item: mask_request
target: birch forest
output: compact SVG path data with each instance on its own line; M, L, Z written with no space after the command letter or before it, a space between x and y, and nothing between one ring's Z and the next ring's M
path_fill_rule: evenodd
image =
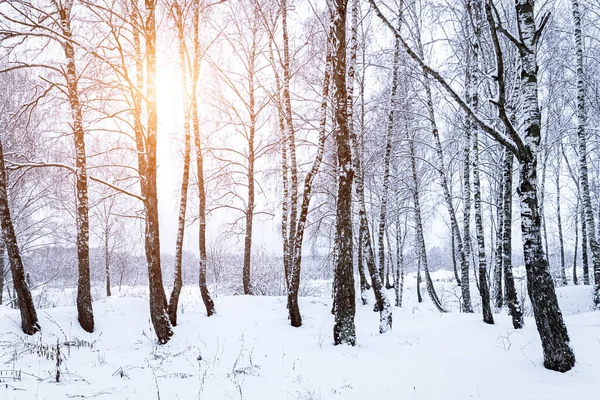
M591 0L0 0L0 398L215 399L484 399L583 398L596 394L600 361L600 1Z

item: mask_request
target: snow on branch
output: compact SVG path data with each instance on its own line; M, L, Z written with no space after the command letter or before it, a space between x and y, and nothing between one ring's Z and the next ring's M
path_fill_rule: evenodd
M518 151L517 147L510 139L490 125L486 124L466 102L437 71L432 68L420 57L416 53L406 42L400 33L383 14L375 2L375 0L368 0L376 14L380 19L391 31L400 42L402 46L407 53L425 72L433 77L470 117L478 124L481 129L494 139L501 144L518 157Z

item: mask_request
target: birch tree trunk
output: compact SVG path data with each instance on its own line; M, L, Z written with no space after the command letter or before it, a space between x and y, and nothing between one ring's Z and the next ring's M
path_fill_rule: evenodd
M512 268L512 188L513 155L509 151L505 150L503 172L504 172L503 181L503 212L502 247L502 266L504 274L504 281L506 302L512 319L514 329L521 329L524 325L522 308L516 290Z
M255 153L254 142L256 127L256 118L254 108L254 83L253 76L250 76L250 100L249 105L251 112L251 118L248 141L248 168L247 177L248 195L245 213L245 226L244 249L243 274L243 282L244 294L248 295L252 294L251 277L252 236L253 234L253 222L255 202L255 181L254 177L255 161Z
M89 257L89 217L88 194L88 182L86 161L85 134L83 127L83 120L82 107L79 96L78 83L79 78L77 74L75 56L75 49L72 41L71 22L72 2L66 2L60 4L56 3L57 11L59 16L61 32L65 39L61 42L66 60L66 81L67 95L71 111L73 136L74 140L75 156L76 206L78 277L77 304L78 320L82 328L89 333L94 331L94 321L91 292Z
M255 141L257 118L257 113L255 101L255 95L256 87L255 80L257 52L257 47L256 38L258 27L255 23L252 28L252 39L250 53L248 57L247 74L248 72L248 109L250 122L247 136L248 152L247 160L248 164L247 169L247 201L245 213L245 227L243 269L243 284L244 294L248 295L252 294L251 275L252 242L253 236L253 221L255 205L255 160L256 156ZM255 17L258 11L256 7L254 11Z
M288 251L291 252L289 259L290 264L288 268L291 273L294 256L294 249L291 243L292 239L296 236L296 227L298 192L298 180L297 163L295 139L290 91L290 83L291 79L290 64L289 43L287 21L287 0L282 0L281 5L282 30L283 40L283 61L282 65L283 73L282 92L287 146L290 178L289 186L289 205L288 224L289 238ZM290 317L292 321L292 325L296 327L294 320L299 317L299 310L290 310Z
M542 152L538 153L541 160L542 165L541 170L542 175L541 180L539 186L539 206L540 210L539 212L541 219L541 230L545 249L545 253L548 258L549 252L548 238L547 231L547 227L545 215L545 203L546 183L547 163L548 157L547 142L547 138L541 143ZM549 268L550 268L549 258L548 260ZM547 134L542 137L546 138Z
M283 42L283 54L282 67L283 71L282 92L282 97L284 113L285 129L285 141L287 144L287 152L286 157L289 164L286 169L286 174L289 169L290 180L288 186L289 211L286 217L288 225L287 229L288 237L284 240L288 241L287 247L288 253L287 259L288 263L288 309L292 327L300 327L302 323L297 298L297 293L293 293L293 286L292 277L295 273L294 269L295 257L295 247L293 243L296 233L298 209L298 174L295 138L290 91L290 83L291 79L290 64L289 44L287 20L287 0L282 0L281 5L282 30Z
M148 267L150 311L152 321L159 343L163 344L169 341L173 333L167 310L167 302L163 284L160 254L160 244L157 184L157 162L156 158L157 146L156 69L156 27L155 0L145 0L146 12L144 25L146 68L146 100L147 122L145 139L137 137L138 155L141 147L143 153L138 157L144 157L144 161L139 166L141 177L141 186L144 199L146 225L145 230L145 248ZM136 135L144 135L140 126ZM136 62L140 68L141 55ZM137 73L142 73L139 68Z
M474 202L476 231L478 250L479 288L482 304L483 322L490 324L494 324L493 314L491 309L490 300L490 293L487 278L487 263L486 259L481 199L481 195L479 171L479 155L478 136L477 129L473 129L473 180Z
M578 196L577 201L575 208L575 216L574 214L575 220L574 224L575 226L575 240L573 254L573 268L572 272L573 282L574 285L578 285L577 264L578 251L579 231L578 227L579 225L579 213L580 201Z
M386 230L387 251L388 253L387 257L386 276L386 289L393 289L398 280L394 280L393 285L390 280L390 271L393 279L395 275L395 267L393 261L393 255L390 234L389 230Z
M111 290L110 267L110 258L111 252L109 246L109 234L110 232L108 222L105 227L104 242L104 255L105 263L106 285L106 293L107 297L111 297Z
M521 224L524 256L527 275L527 284L538 331L541 337L544 356L544 364L546 368L562 372L568 371L574 366L575 360L568 333L558 303L548 265L547 257L544 253L540 229L541 225L537 187L537 152L540 142L540 129L541 119L538 100L537 59L537 38L539 34L534 19L534 0L517 0L516 5L517 23L521 45L519 49L521 64L520 79L523 104L523 129L526 154L520 154L520 180Z
M364 239L365 235L369 235L368 227L365 223L366 219L364 220L359 216L359 248L361 256L361 261L358 266L361 279L361 297L364 296L365 302L367 305L366 298L367 300L366 291L370 290L372 286L367 278L368 268L366 273L365 269L367 266L365 254L366 255ZM359 153L358 156L361 161L364 157L365 125L365 110L364 87L364 73L361 85L361 119L360 136L358 139L354 136L354 140L360 140L357 144ZM359 181L364 182L364 169L361 162L358 170L355 162L355 186ZM355 151L354 141L352 141ZM364 52L363 54L363 63L364 61ZM360 199L359 201L359 209L360 207Z
M398 215L395 222L396 228L396 268L395 283L394 287L395 291L395 307L402 307L403 292L404 282L404 246L406 235L406 229L402 232L399 221Z
M5 284L6 273L7 273L5 265L5 257L6 247L5 242L3 238L0 238L0 305L4 304L3 303L3 295Z
M199 77L201 57L199 34L199 17L201 5L199 0L194 0L194 12L192 20L193 38L193 53L191 91L191 116L194 135L194 143L196 155L196 161L198 185L199 215L199 286L202 299L209 317L216 313L215 305L208 289L206 277L207 260L206 247L206 198L204 176L202 143L201 143L197 97L197 86Z
M269 48L269 54L270 62L272 66L275 83L277 100L277 112L279 127L281 135L280 143L281 161L282 193L282 210L281 231L284 273L286 288L289 292L290 284L290 273L289 269L290 263L290 257L288 229L289 217L289 205L290 201L289 194L288 159L287 153L288 141L286 127L286 121L282 95L282 86L280 77L276 65L274 53L274 37L272 37L268 44Z
M346 74L346 30L347 0L336 0L333 4L333 55L334 111L336 126L335 134L339 169L336 214L337 257L335 271L335 290L334 297L335 321L333 331L334 345L347 344L354 346L356 342L356 336L354 320L355 314L355 299L353 258L352 215L352 186L354 174L348 124L348 104Z
M290 311L290 315L292 322L292 326L296 327L301 326L302 320L299 312L298 299L299 294L303 240L309 212L313 182L320 168L324 153L327 134L326 130L327 126L327 109L333 64L331 49L333 40L333 32L331 31L328 36L322 91L322 95L320 111L319 137L316 154L311 168L305 177L302 199L295 236L290 244L295 247L292 251L293 257L293 262L290 274L290 279L288 297L288 305L292 305ZM338 263L340 253L336 253L334 262ZM334 279L334 296L338 284ZM349 239L351 244L353 239L351 230ZM338 305L334 300L333 311ZM292 310L298 314L291 316ZM337 245L336 249L340 249Z
M473 313L473 310L470 295L469 268L469 259L471 256L470 218L471 214L470 168L471 162L470 160L471 142L471 123L467 117L464 139L465 144L463 152L464 156L463 161L463 243L465 262L461 264L461 286L463 306L463 312L468 313ZM471 87L470 67L467 67L467 71L466 84L467 88Z
M392 142L394 127L394 118L397 106L397 89L399 82L400 54L400 42L396 37L395 42L392 70L392 76L389 107L387 120L385 150L384 155L384 168L382 188L382 193L380 201L380 207L378 231L379 272L382 282L384 278L385 258L385 252L384 235L386 227L386 217L389 188ZM404 1L400 0L399 5L398 31L401 31L403 15ZM389 281L389 273L386 277L386 288L390 288Z
M422 303L423 299L421 293L421 283L422 279L421 274L421 261L420 250L417 245L418 250L417 251L418 254L417 259L417 277L416 281L417 297L418 303Z
M583 205L581 203L579 212L581 217L581 225L582 241L581 245L582 255L583 281L584 285L590 285L589 263L588 248L588 233L585 213Z
M471 127L472 138L473 142L472 153L474 215L477 241L478 269L478 287L481 296L482 304L483 322L493 325L494 321L490 303L490 293L487 278L487 263L485 251L485 235L483 225L483 212L481 204L481 193L479 169L479 143L478 126L470 121L466 123ZM478 91L480 79L479 73L480 47L479 48L481 25L481 2L478 0L474 0L469 8L471 11L471 22L473 31L471 41L470 51L471 55L470 60L470 78L467 90L470 97L470 105L476 111L479 107L479 96Z
M503 305L503 291L502 287L503 267L503 240L502 240L505 222L503 217L504 203L504 196L505 174L503 173L499 180L497 201L496 236L496 241L495 262L493 274L493 291L492 296L495 309L498 310L502 309ZM512 200L512 192L511 194L511 202Z
M196 102L192 99L192 116L194 128L194 139L196 155L196 161L198 180L199 204L199 286L201 294L206 310L208 316L215 314L216 310L214 303L208 289L206 275L207 264L206 241L206 198L203 168L203 159L202 148L199 129L197 109L194 104Z
M576 56L577 98L577 131L579 158L580 186L582 201L582 207L584 211L587 234L592 255L594 282L594 306L600 310L600 245L597 240L596 233L596 229L589 185L587 157L587 139L585 129L586 120L585 99L585 91L583 61L583 51L581 27L581 16L578 0L572 0L572 6L574 25L574 32Z
M452 261L454 277L457 284L459 287L461 284L460 277L458 273L457 260L456 258L457 250L454 233L453 235L452 231L450 235L451 239Z
M385 288L387 289L391 289L395 286L394 285L390 279L391 260L387 260L383 260L386 261L385 275ZM391 250L392 249L388 248L388 258L391 254Z
M556 158L557 165L556 167L557 169L555 177L556 195L556 205L558 236L559 243L560 261L560 281L563 286L565 286L568 284L566 275L565 256L563 234L561 212L561 187L560 189L561 182L560 178L561 164L561 158L560 154L557 154L557 160Z
M364 234L364 227L361 221L359 221L359 229L357 243L358 241L357 260L360 283L361 299L363 306L368 304L367 292L369 288L368 282L366 276L364 269L364 262L363 245L362 238Z
M175 248L174 282L168 305L168 314L172 325L177 327L177 317L178 303L183 284L182 268L183 246L185 231L188 191L191 159L191 136L190 117L188 95L188 78L189 70L187 66L186 55L186 49L184 27L184 16L182 11L177 2L175 2L172 11L172 16L176 26L179 49L179 66L181 74L182 84L182 96L184 145L183 156L183 164L177 232Z
M2 230L3 238L7 251L13 279L13 285L16 292L17 301L20 309L22 330L25 334L32 335L39 331L40 327L30 291L25 279L24 269L16 236L12 222L7 191L8 182L8 178L5 167L3 148L2 140L0 142L0 223Z

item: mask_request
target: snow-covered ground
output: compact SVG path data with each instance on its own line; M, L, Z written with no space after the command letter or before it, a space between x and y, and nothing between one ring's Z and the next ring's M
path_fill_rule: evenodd
M378 314L369 306L357 305L356 321L358 341L357 347L333 346L331 304L330 298L302 298L300 302L304 325L300 328L289 327L284 298L237 296L216 298L217 315L207 319L197 288L186 286L182 295L179 322L173 338L167 345L158 346L151 328L147 301L143 288L126 288L112 297L98 299L94 304L96 331L92 334L85 333L77 324L75 308L71 305L38 310L43 332L30 338L21 333L18 310L0 306L0 399L245 399L249 400L322 399L566 399L589 398L596 393L600 376L600 312L590 312L591 287L559 287L558 292L577 358L576 368L564 374L549 371L543 368L540 342L532 318L526 318L526 329L513 331L508 315L496 314L496 326L484 325L479 314L437 313L432 307L424 289L424 303L417 303L414 276L408 276L406 284L404 307L394 309L394 332L378 335ZM441 275L437 277L438 292L451 306L455 290ZM70 304L71 294L49 291L44 296L57 298L51 304ZM60 383L56 383L56 342L61 343Z

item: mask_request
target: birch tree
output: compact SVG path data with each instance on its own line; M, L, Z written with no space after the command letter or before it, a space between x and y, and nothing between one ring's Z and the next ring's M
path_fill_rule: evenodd
M11 217L8 199L7 184L7 176L5 167L4 156L2 141L0 139L0 224L2 229L3 239L6 245L13 279L13 283L16 293L21 316L21 324L24 334L32 335L40 330L37 314L34 306L33 301L25 276L24 268Z
M394 49L389 106L387 121L384 157L384 167L382 187L382 192L380 202L380 207L378 231L379 271L382 282L384 278L385 255L384 234L386 229L387 209L388 198L390 178L390 170L392 147L392 143L395 121L395 116L397 105L397 87L399 83L400 55L401 50L399 41L396 38ZM398 31L402 31L402 23L404 8L404 1L400 0L398 7ZM389 286L389 275L386 275L386 287Z
M505 296L507 305L512 318L513 327L520 330L524 325L522 307L519 300L515 285L512 267L512 222L513 182L513 163L514 155L507 150L504 153L503 178L503 199L502 203L503 207L501 211L502 213L502 252L501 256L502 260L501 265L503 271L504 279Z
M356 335L354 322L355 310L354 270L353 255L352 214L352 187L354 175L347 113L348 105L346 74L346 38L347 0L336 0L331 4L332 12L332 36L333 42L332 61L334 96L335 133L337 152L337 159L339 167L336 216L336 226L337 254L335 270L335 286L334 299L335 321L333 332L334 344L348 344L354 346L356 342Z
M348 117L348 125L354 157L360 159L364 158L365 111L365 76L367 65L365 61L366 44L364 27L361 23L362 32L361 51L362 65L362 69L358 75L360 106L360 111L358 115L359 124L354 125L354 107L355 103L354 94L355 81L357 77L356 71L359 43L359 39L358 35L360 6L359 0L352 0L351 14L350 43L350 51L348 63L347 85L348 103L347 113ZM363 238L366 233L363 219L359 218L358 234L357 239L357 260L360 282L361 300L364 306L368 303L366 292L371 286L366 278L365 268L364 245ZM361 165L357 165L357 160L353 160L354 165L355 182L364 182L364 170Z
M76 220L77 230L78 280L77 305L79 322L83 329L89 332L94 331L94 321L90 288L89 253L89 226L88 183L86 163L85 135L83 125L82 105L79 98L78 83L78 76L76 66L75 46L71 41L72 33L71 24L73 1L64 1L52 0L59 16L61 33L64 38L62 45L66 61L66 78L67 94L71 110L73 122L72 126L75 149L75 170L77 206Z
M496 242L494 264L492 279L492 297L495 310L500 310L503 306L503 299L504 301L502 280L503 276L502 263L502 253L503 255L502 239L505 221L503 216L504 204L504 186L505 180L502 174L498 180L496 200Z
M469 278L469 261L470 253L467 239L470 243L470 239L465 232L464 239L461 235L457 217L447 176L447 169L445 164L443 151L440 139L430 82L429 75L425 69L422 69L423 80L423 84L425 91L425 102L428 114L430 128L434 139L434 143L437 157L437 168L443 192L444 201L450 218L451 233L459 258L461 269L461 278L456 280L460 284L462 297L462 311L468 313L472 313L473 309L471 304L471 300ZM415 35L416 49L418 54L422 59L424 56L424 50L421 38L420 28L416 28L419 29ZM468 221L470 217L466 210L470 208L469 201L466 201L466 191L463 195L465 200L464 205L465 209L463 221L463 229L470 229L470 225ZM464 187L468 186L468 175L469 165L468 164L463 172L465 178ZM465 148L465 164L469 161L469 148Z
M192 34L192 55L190 85L191 100L190 104L192 127L193 130L198 192L198 211L199 233L199 286L202 299L205 306L206 312L209 317L216 313L215 305L208 289L207 280L206 217L206 191L204 173L204 157L200 129L200 125L197 94L200 71L200 65L202 58L199 29L199 21L202 10L200 0L194 0L192 7L192 22L191 26Z
M269 118L265 116L265 111L270 104L269 97L265 87L266 81L264 71L269 65L266 49L267 46L260 16L260 2L251 1L247 3L242 2L236 6L231 5L229 12L234 16L223 29L224 34L220 35L233 56L232 67L241 67L241 71L223 65L223 61L207 56L212 68L217 71L219 77L218 84L224 83L224 93L217 100L219 104L215 106L223 116L225 123L230 124L235 133L235 139L226 134L223 143L214 144L208 149L213 157L223 165L224 173L230 183L220 188L224 193L219 196L220 202L213 209L224 208L241 213L243 224L242 234L244 242L242 274L242 287L244 294L252 294L251 268L254 219L261 214L270 214L257 208L257 194L265 193L259 180L261 169L260 161L273 149L274 143L260 133L268 126ZM232 140L242 143L242 146L232 145ZM244 184L239 183L239 176L243 176Z
M559 280L562 285L566 286L568 282L567 281L565 261L565 250L564 245L562 220L561 211L561 164L562 156L559 149L561 144L559 143L556 150L555 180L556 192L556 219L558 231L559 251L560 261Z
M41 37L47 43L58 43L61 47L64 58L58 62L58 66L49 61L34 63L27 60L23 62L19 60L16 64L3 70L3 72L25 68L32 68L58 75L63 80L59 83L51 82L46 93L58 87L62 88L69 105L75 157L75 165L72 171L75 177L76 211L75 215L77 236L76 245L78 264L77 306L78 320L83 329L91 333L94 329L94 321L90 283L89 250L89 218L87 161L83 115L83 105L80 99L80 90L78 86L80 78L76 57L77 43L73 38L72 24L74 2L70 0L63 1L53 0L48 4L35 5L29 2L21 1L5 2L6 8L1 12L4 19L12 23L13 29L9 28L0 33L0 40L7 42L19 41L13 43L14 48L29 44L38 45Z
M295 290L294 279L296 275L299 286L300 271L294 270L295 246L293 242L296 237L298 206L298 170L296 152L296 142L290 90L291 73L290 68L290 48L288 30L288 7L287 0L282 0L280 7L282 43L281 56L281 79L275 69L277 93L281 95L280 118L280 128L282 132L282 164L283 186L282 234L283 240L283 258L286 283L288 290L288 308L291 325L295 327L301 326L302 322L297 299L298 295ZM274 32L271 36L272 44L274 40ZM272 62L275 67L274 57Z
M437 294L429 271L426 248L424 233L420 195L421 188L419 183L416 152L415 147L415 142L414 138L410 137L407 129L407 138L409 150L412 176L412 186L411 190L413 199L413 207L416 238L420 265L423 269L425 277L426 289L433 304L439 312L446 312ZM416 281L420 281L419 275Z
M584 71L583 68L583 51L581 27L581 16L578 0L572 0L572 9L574 25L574 34L576 58L577 100L577 132L579 159L579 181L583 213L585 218L585 222L587 237L592 255L594 280L594 306L600 309L600 245L597 239L596 227L590 192L588 172L588 150L585 126L586 121ZM582 227L584 221L582 217Z
M152 0L145 0L145 14L143 18L143 28L145 44L145 72L145 92L147 121L145 138L141 130L141 125L136 133L136 140L138 149L139 169L142 178L140 182L144 203L146 224L145 229L145 244L150 290L150 309L151 319L157 336L160 343L166 343L172 336L173 332L168 313L168 306L163 284L160 254L160 238L157 185L157 120L156 85L156 2ZM141 50L136 50L136 66L138 77L138 87L142 87L141 82L143 72ZM139 39L134 38L135 47L139 47ZM137 93L137 102L141 102L141 96Z
M402 303L404 286L404 250L406 238L406 220L405 220L403 229L400 225L399 213L397 215L395 221L395 226L396 230L395 234L396 238L396 264L395 285L394 287L395 291L395 307L402 307Z
M584 285L590 285L589 272L588 244L586 220L582 204L582 200L580 184L580 173L579 176L571 165L564 147L562 150L562 155L566 165L568 173L576 188L577 206L575 211L577 215L575 226L576 231L576 241L575 246L577 249L577 241L578 237L577 233L579 232L577 225L579 219L581 222L581 241L582 263L582 277ZM576 264L577 250L574 253L575 260L574 265L574 277L576 273Z
M269 56L273 70L275 92L272 98L275 100L281 137L282 175L283 192L281 232L283 241L283 260L287 292L289 318L292 326L297 327L303 325L298 302L300 287L302 260L302 252L314 188L315 179L320 170L324 155L329 126L327 122L330 98L330 88L334 79L333 64L334 38L333 23L325 23L317 16L319 25L323 27L326 34L326 48L320 98L316 122L318 138L314 155L309 162L310 167L303 177L302 191L297 190L300 174L296 152L296 132L294 113L292 112L290 39L288 29L288 5L284 0L275 16L269 16L263 6L260 10L269 39ZM277 23L281 19L281 45L276 41ZM329 16L333 18L332 8Z
M486 259L482 209L480 173L480 163L478 126L471 124L471 119L469 116L468 129L471 130L472 138L472 154L474 215L476 232L479 288L482 304L483 321L490 324L494 323L493 315L490 304L490 295L487 277L487 263ZM467 6L471 11L471 16L472 33L471 44L469 48L471 56L470 59L472 64L468 73L470 76L467 89L470 100L470 105L474 111L479 108L479 96L478 89L480 80L479 73L481 32L483 23L481 14L482 12L482 3L478 0L474 0ZM465 233L467 228L465 225Z
M25 144L27 135L20 134L16 137L11 137L11 133L19 132L23 129L28 133L30 126L35 124L31 114L21 112L22 104L12 102L16 99L20 99L21 90L17 90L19 77L12 73L0 74L0 89L2 93L0 97L0 125L2 132L0 139L0 225L2 233L0 247L0 305L5 286L10 297L12 285L16 294L15 301L19 308L21 317L21 326L24 334L32 335L41 330L30 290L26 280L26 275L22 259L23 242L19 244L13 218L15 213L11 206L15 201L11 202L9 190L18 192L17 188L9 182L10 176L7 170L5 159L4 142L8 140L19 145ZM9 267L12 278L12 282L5 280L8 271L5 271L5 255L7 255ZM4 97L10 93L10 97Z
M182 90L183 126L184 145L183 152L183 163L180 196L175 253L174 278L173 288L168 303L168 313L172 326L177 326L177 311L179 298L183 284L182 262L183 252L183 242L185 232L191 157L191 130L188 87L189 67L189 62L185 37L185 13L187 8L186 4L181 5L175 0L168 10L176 30L178 47L179 66Z
M494 12L492 0L486 0L485 9L496 61L496 84L498 96L494 102L498 111L498 116L506 129L506 134L487 124L478 112L470 107L469 103L459 95L439 72L429 67L407 43L402 36L382 13L375 0L369 0L377 15L400 40L405 50L413 60L428 72L463 110L470 116L480 129L515 155L520 165L519 189L521 208L521 225L529 294L544 354L544 364L546 368L563 372L570 370L574 365L575 359L566 327L559 307L543 245L539 207L537 171L538 151L540 144L541 119L538 99L537 48L549 15L544 15L538 25L534 8L535 0L518 0L515 4L516 24L519 33L516 37L503 27L499 14ZM521 112L521 127L517 128L511 123L507 114L502 50L499 41L499 33L508 38L512 45L517 47L520 60L520 88L523 105Z

